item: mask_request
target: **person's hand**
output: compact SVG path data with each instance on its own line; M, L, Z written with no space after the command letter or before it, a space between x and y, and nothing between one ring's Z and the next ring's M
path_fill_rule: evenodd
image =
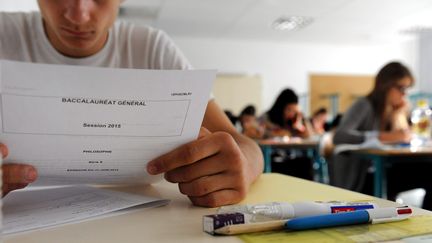
M155 159L148 163L147 168L149 174L156 174L165 173L166 180L173 183L179 183L179 188L181 193L188 196L193 204L200 206L215 207L224 205L237 203L245 197L250 185L254 179L253 170L248 163L238 144L230 134L225 132L218 132L212 133L205 128L201 128L199 138Z
M13 190L21 189L25 187L30 183L34 182L37 177L37 171L33 166L21 164L2 164L2 178L3 182L2 189L2 195L3 197ZM0 150L3 157L6 158L8 154L8 149L4 144L0 144Z
M402 112L407 113L409 110L409 103L407 99L405 98L403 98L400 103L397 103L399 104L393 106L393 112L397 112L395 113Z
M303 114L300 112L298 112L296 116L296 118L294 122L293 127L300 132L304 132L306 129L306 128L303 123Z

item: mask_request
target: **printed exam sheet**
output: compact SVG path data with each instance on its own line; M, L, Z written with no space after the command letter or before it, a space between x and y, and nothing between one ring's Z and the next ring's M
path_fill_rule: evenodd
M146 164L152 159L197 138L215 76L215 71L154 70L118 69L22 63L0 60L0 94L1 100L0 141L9 147L9 156L3 163L25 163L33 165L37 168L39 176L37 184L42 185L69 184L77 184L150 183L161 177L149 176L146 171Z

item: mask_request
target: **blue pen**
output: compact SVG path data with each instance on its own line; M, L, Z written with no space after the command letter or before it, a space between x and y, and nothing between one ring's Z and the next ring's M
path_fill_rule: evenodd
M412 211L409 207L404 207L402 208L390 208L372 209L341 213L324 215L301 217L289 220L285 224L285 229L294 230L302 230L322 228L340 226L360 224L373 223L380 223L396 221L403 220L407 218L411 215Z
M398 221L406 219L412 214L412 209L408 207L390 207L386 208L370 209L350 212L324 215L307 216L286 220L280 220L252 223L229 225L216 229L210 233L215 234L230 235L268 231L285 229L292 230L303 230L339 226L367 223L377 224L375 223L382 223Z

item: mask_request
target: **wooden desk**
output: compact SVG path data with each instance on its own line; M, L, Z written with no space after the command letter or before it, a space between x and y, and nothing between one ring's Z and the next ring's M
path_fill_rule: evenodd
M271 162L272 162L271 156L274 149L294 150L298 150L302 151L306 153L307 157L313 161L314 180L323 183L328 184L329 180L328 171L328 167L325 159L320 155L319 150L319 141L315 140L294 140L285 142L277 141L271 139L267 139L258 141L260 147L263 153L264 157L264 172L268 173L272 172Z
M402 148L378 149L374 149L356 150L352 151L352 154L359 157L372 160L373 165L375 169L374 176L374 196L386 199L387 197L387 180L386 167L392 163L405 162L415 161L418 162L432 162L432 148L428 148Z
M165 182L141 188L118 188L118 190L131 192L171 199L173 201L168 205L163 207L137 210L123 215L115 216L43 230L5 237L4 243L77 243L94 243L145 242L176 242L183 241L189 243L226 242L241 242L237 237L215 237L202 232L202 215L215 213L215 209L203 208L192 206L187 198L179 193L176 185ZM255 203L272 201L331 200L343 200L347 201L362 200L375 200L373 197L326 185L278 174L264 174L253 186L248 196L242 203ZM393 206L394 202L376 199L381 206ZM415 215L424 215L432 213L421 209L414 209Z

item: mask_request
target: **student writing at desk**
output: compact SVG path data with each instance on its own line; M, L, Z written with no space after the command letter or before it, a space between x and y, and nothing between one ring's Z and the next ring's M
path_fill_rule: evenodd
M191 65L164 32L149 27L139 26L124 22L115 22L122 0L64 0L60 1L38 0L41 13L0 13L0 58L26 62L124 68L147 69L190 69ZM263 171L263 159L258 146L251 140L239 134L215 102L211 99L208 104L199 138L149 162L146 170L151 174L165 173L165 177L169 182L178 183L180 191L189 197L195 205L215 207L220 205L236 203L245 197L249 187ZM13 190L22 188L37 179L37 172L35 168L24 164L3 165L3 196ZM1 145L2 156L7 156L7 145Z
M264 114L260 119L261 124L263 124L265 129L265 138L283 137L307 139L311 134L311 129L309 124L301 112L298 103L298 97L294 91L290 89L285 89L280 93L271 109ZM308 158L304 151L297 150L275 149L272 158L272 169L273 171L298 177L306 179L313 179L312 166L312 161Z
M293 90L289 89L285 89L280 93L271 109L264 114L260 119L264 126L266 130L265 135L267 137L286 136L293 137L308 138L311 134L311 130L310 126L304 117L300 110L298 103L298 97Z
M368 96L361 98L344 114L341 122L334 135L334 145L347 144L358 144L367 143L377 140L382 143L409 143L411 138L411 134L408 123L408 103L406 99L406 91L414 84L414 80L409 69L400 63L396 62L392 62L384 66L378 73L375 79L375 86ZM372 192L372 178L368 171L370 164L343 153L336 156L332 162L331 181L333 185L369 194ZM430 183L426 181L427 176L430 172L430 166L423 164L395 164L388 173L389 183L389 193L390 199L394 199L398 191L415 188L419 184L425 187Z

